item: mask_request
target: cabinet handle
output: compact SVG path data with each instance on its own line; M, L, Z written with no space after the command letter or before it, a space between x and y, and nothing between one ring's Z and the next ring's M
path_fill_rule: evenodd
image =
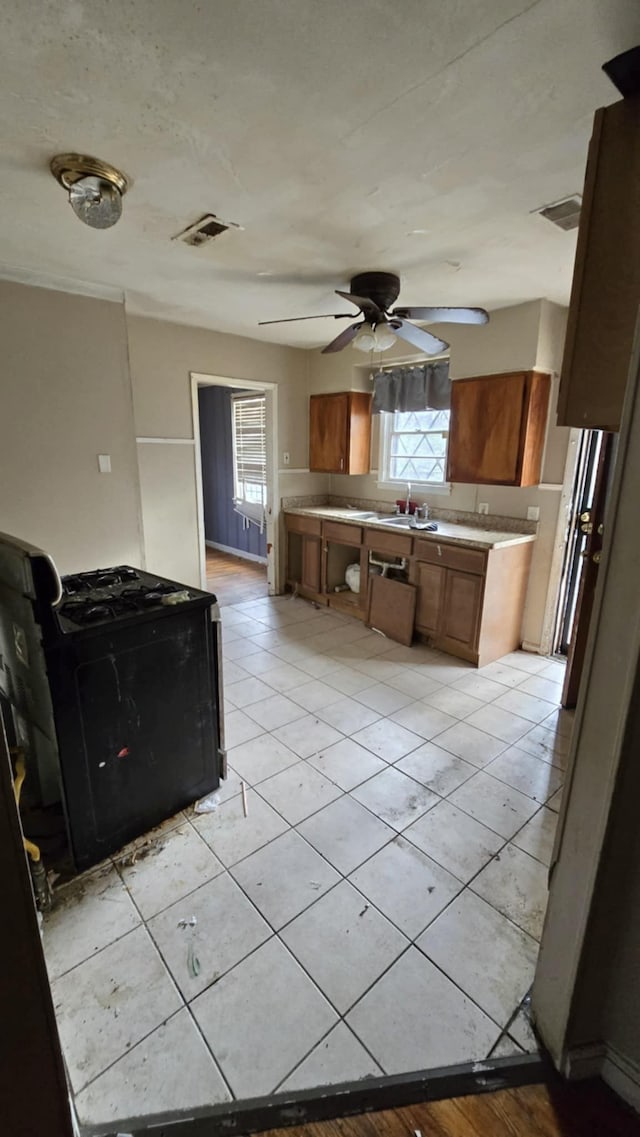
M340 459L340 470L343 470L344 464L344 459L342 456Z

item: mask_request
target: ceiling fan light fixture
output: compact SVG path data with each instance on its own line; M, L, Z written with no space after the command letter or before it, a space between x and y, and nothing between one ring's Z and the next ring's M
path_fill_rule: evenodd
M97 229L106 229L116 224L122 213L122 199L129 186L129 179L120 171L96 158L77 154L62 154L53 158L50 164L52 174L68 193L69 202L76 216L89 227Z
M377 350L384 351L392 347L397 342L397 337L387 324L379 324L376 328L374 333L375 337Z
M369 352L377 349L376 331L370 323L365 322L354 339L352 346L356 349L363 352Z
M371 323L365 322L351 345L362 352L381 351L387 350L395 344L397 337L386 323L380 323L374 327Z

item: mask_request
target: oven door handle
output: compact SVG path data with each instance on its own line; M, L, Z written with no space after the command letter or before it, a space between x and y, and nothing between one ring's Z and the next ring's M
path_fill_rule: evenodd
M225 744L224 719L224 705L222 639L221 615L218 603L215 601L210 608L210 612L214 670L216 705L216 714L218 734L219 774L222 779L227 779L227 754Z

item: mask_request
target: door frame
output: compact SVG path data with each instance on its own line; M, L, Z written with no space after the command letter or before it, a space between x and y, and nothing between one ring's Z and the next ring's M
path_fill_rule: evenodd
M594 600L603 541L602 537L612 470L615 459L614 434L610 432L600 432L601 436L593 473L593 483L586 510L591 520L583 524L581 514L579 519L580 530L584 537L584 547L579 554L574 610L569 637L566 669L561 702L563 707L572 708L576 705Z
M549 572L541 636L539 645L531 645L532 650L536 650L540 655L548 655L552 653L555 633L555 620L561 583L568 524L578 455L578 446L581 430L572 427L569 434L562 486L551 485L538 487L551 491L561 489L558 508L558 513ZM523 647L528 647L526 642Z
M198 391L200 387L213 386L264 393L266 398L266 475L267 479L266 522L267 577L268 595L277 595L281 590L280 521L280 503L278 457L278 384L273 382L251 380L198 372L190 372L197 515L198 547L201 589L206 590L206 551L202 473L202 459Z
M571 632L574 621L581 574L580 569L583 559L582 555L586 541L586 530L582 528L581 513L591 508L593 504L596 476L605 432L590 429L582 432L579 442L572 497L568 517L566 545L555 619L553 647L556 652L567 657L571 639Z
M0 938L0 965L3 981L0 985L0 1020L2 1024L5 1058L0 1067L0 1087L3 1115L6 1131L16 1135L46 1133L53 1137L71 1137L75 1133L70 1095L68 1090L52 995L45 962L29 869L22 839L22 830L14 796L9 750L3 723L0 717L0 862L3 867L3 901L4 933Z
M598 879L616 783L620 770L627 722L632 714L635 678L640 660L640 616L637 603L637 566L640 555L640 536L637 525L637 487L640 482L640 322L639 318L632 354L598 577L568 759L567 774L549 875L550 891L533 989L532 1008L537 1028L558 1069L569 1077L594 1076L602 1067L594 1062L593 1050L581 1060L581 1048L573 1049L571 1029L579 1005L582 1010L594 996L578 988L580 970L593 930L588 924L598 895Z

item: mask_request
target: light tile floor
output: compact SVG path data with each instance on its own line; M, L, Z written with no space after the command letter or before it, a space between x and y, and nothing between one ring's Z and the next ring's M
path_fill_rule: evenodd
M536 1048L522 1005L531 985L546 902L547 874L570 739L571 715L558 709L563 669L557 661L516 652L480 671L425 647L401 648L358 623L292 598L272 598L226 607L223 614L229 776L213 813L183 812L92 872L59 890L56 909L45 921L44 941L62 1042L80 1117L85 1123L107 1123L138 1115L473 1060ZM248 817L243 816L241 778L247 783Z

